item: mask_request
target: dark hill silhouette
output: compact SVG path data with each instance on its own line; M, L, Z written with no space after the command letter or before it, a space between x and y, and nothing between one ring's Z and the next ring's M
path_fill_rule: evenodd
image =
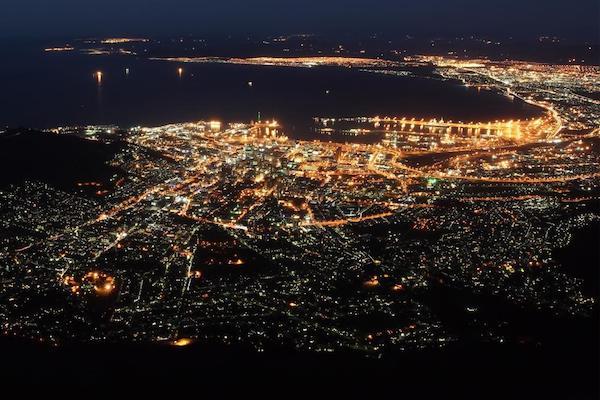
M74 136L60 135L24 129L13 129L0 134L0 187L4 187L10 184L17 184L25 180L41 181L63 190L69 190L74 189L76 182L93 180L107 182L113 175L121 173L119 169L109 166L107 163L120 148L121 144L108 144L79 138Z

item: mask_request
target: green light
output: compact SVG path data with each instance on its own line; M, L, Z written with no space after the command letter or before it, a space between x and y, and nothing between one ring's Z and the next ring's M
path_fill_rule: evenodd
M438 181L438 179L434 178L428 178L427 181L427 185L430 187L435 185Z

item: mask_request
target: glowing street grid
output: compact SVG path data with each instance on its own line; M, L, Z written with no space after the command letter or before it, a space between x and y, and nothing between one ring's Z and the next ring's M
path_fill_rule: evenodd
M458 337L432 309L431 293L439 286L459 287L563 315L587 315L595 300L583 293L581 281L560 272L551 252L570 243L572 231L598 220L599 174L599 102L580 93L600 90L598 67L552 66L516 62L464 61L434 57L416 57L409 63L433 63L442 79L458 79L471 86L515 96L544 109L544 117L525 121L466 121L424 120L414 116L314 118L323 141L302 141L287 139L284 128L274 121L225 124L215 121L176 124L153 128L139 127L122 132L111 127L57 128L52 132L106 142L124 142L110 164L126 172L106 182L77 182L82 189L94 189L94 196L63 192L37 182L25 182L0 193L3 208L0 226L5 233L0 240L0 313L4 335L25 336L58 344L64 341L159 341L181 346L195 341L250 345L258 351L277 344L306 350L331 351L350 348L375 353L387 350L440 347ZM479 319L478 305L466 307L481 340L508 341L502 327L506 321ZM381 134L382 140L373 144L342 144L327 141L332 131L353 136Z

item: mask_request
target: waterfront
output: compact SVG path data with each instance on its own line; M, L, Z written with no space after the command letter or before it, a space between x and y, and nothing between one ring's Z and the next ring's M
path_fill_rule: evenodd
M431 79L431 71L425 68L418 69L418 76L399 76L370 73L353 69L334 67L323 67L311 69L221 64L185 64L149 60L142 57L121 55L87 55L74 52L43 52L43 43L27 43L23 45L4 48L5 61L0 67L0 80L5 100L0 115L0 126L39 128L51 128L56 126L109 124L123 127L160 125L168 123L217 119L224 121L248 121L257 118L259 111L264 119L278 118L291 136L308 139L313 116L346 117L360 115L407 115L422 118L437 118L485 121L499 119L521 119L539 115L539 110L500 94L465 87L461 83ZM102 70L102 81L99 86L95 74ZM178 67L183 69L180 77Z

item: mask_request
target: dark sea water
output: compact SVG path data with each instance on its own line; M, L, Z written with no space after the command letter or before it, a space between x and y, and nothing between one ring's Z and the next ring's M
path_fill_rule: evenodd
M3 42L0 49L5 56L0 64L0 126L42 128L70 125L111 124L126 127L140 125L146 126L216 118L226 121L248 121L256 118L258 111L265 118L276 118L284 124L287 132L294 136L305 137L313 116L366 116L385 115L463 120L488 120L529 117L538 113L532 107L498 94L466 88L456 83L420 77L402 77L362 72L357 69L325 67L309 69L217 64L184 64L149 60L142 57L115 55L90 56L75 52L45 53L43 43ZM103 71L102 85L98 84L94 72ZM183 75L178 77L178 67L184 67Z

